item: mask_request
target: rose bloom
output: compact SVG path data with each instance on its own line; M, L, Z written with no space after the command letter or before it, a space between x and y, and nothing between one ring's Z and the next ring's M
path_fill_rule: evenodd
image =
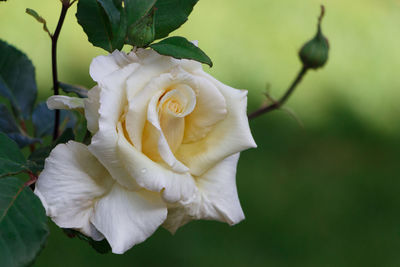
M246 114L247 100L247 91L234 89L218 81L203 71L200 63L189 60L180 60L161 55L150 49L140 49L128 54L116 51L109 55L95 58L90 67L90 75L98 85L90 90L86 99L63 96L51 96L47 102L50 109L75 108L84 109L88 129L93 135L89 146L72 141L57 146L46 160L44 169L37 182L35 192L41 200L47 213L59 227L76 229L96 240L107 239L114 253L123 253L134 245L145 240L161 225L173 233L181 226L194 219L218 220L233 225L245 219L237 194L235 178L239 152L256 146L250 131Z

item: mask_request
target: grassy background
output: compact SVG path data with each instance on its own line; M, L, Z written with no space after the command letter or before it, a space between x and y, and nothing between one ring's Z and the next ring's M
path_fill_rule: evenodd
M152 237L123 255L98 255L87 245L77 240L69 239L53 225L48 244L34 266L305 266L400 266L400 164L400 108L398 101L400 94L400 0L337 0L333 1L265 0L240 1L236 0L200 0L189 20L176 34L199 40L199 45L214 60L214 68L204 68L220 80L232 86L249 90L249 110L255 109L263 100L262 94L268 82L271 86L271 93L276 96L281 95L300 67L296 54L301 45L314 34L320 3L326 4L327 14L322 27L332 46L328 65L322 70L308 75L287 104L303 122L304 128L284 112L276 111L251 122L253 133L259 148L242 153L237 176L239 194L246 217L245 221L234 227L215 222L193 222L182 228L173 236L163 229L159 229ZM47 19L50 29L54 29L60 9L59 0L10 0L0 3L0 37L27 53L36 66L40 96L43 100L51 93L50 56L50 42L39 24L23 13L26 7L34 8ZM91 58L104 52L92 47L74 17L75 7L69 14L60 40L59 67L61 81L89 86L94 85L87 73Z

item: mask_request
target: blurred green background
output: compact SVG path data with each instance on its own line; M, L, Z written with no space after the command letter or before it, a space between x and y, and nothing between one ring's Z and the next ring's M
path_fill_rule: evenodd
M67 237L51 223L51 235L35 266L290 266L400 266L400 84L400 0L337 0L333 1L267 0L200 0L186 24L175 33L200 41L199 45L214 60L214 68L204 68L220 80L234 87L249 90L249 110L256 109L263 101L263 94L267 83L271 85L271 93L277 97L282 94L300 68L297 52L301 45L314 35L320 3L325 4L327 9L323 29L331 44L330 60L323 70L309 73L287 104L299 117L304 127L285 112L275 111L251 122L252 131L259 147L242 153L237 175L238 191L247 219L234 227L215 222L200 221L189 223L172 236L165 229L160 229L144 243L136 246L124 255L99 255L83 242ZM28 54L36 66L36 73L42 101L51 93L50 42L40 25L23 12L26 7L33 8L46 18L50 29L55 28L61 5L58 0L10 0L0 3L0 37ZM61 81L90 87L94 85L87 72L92 58L105 52L91 46L76 20L74 7L68 15L59 43L59 75Z

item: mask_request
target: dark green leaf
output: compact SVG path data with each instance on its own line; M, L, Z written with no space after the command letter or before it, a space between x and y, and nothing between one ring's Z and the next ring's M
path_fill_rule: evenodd
M192 11L194 6L199 0L158 0L155 6L157 10L155 18L155 32L156 34L155 39L160 39L166 37L171 32L179 28L182 24L186 22L188 17Z
M37 95L37 89L35 79L35 71L31 61L27 57L25 54L5 42L0 40L0 95L6 97L10 102L16 115L25 119L29 118Z
M19 149L18 145L4 133L0 133L0 176L16 173L20 172L27 169L26 164L26 160L23 155Z
M82 98L87 98L88 96L88 90L82 86L74 85L72 85L60 82L59 85L62 90L67 93L74 93L78 96Z
M34 126L35 132L35 136L41 137L52 134L54 126L54 122L55 114L54 110L49 110L46 103L42 102L37 105L32 115L32 121ZM74 115L72 111L65 110L61 110L60 115L60 128L73 128L75 125L77 120Z
M21 148L25 147L29 145L42 142L42 140L38 138L33 138L22 133L7 133L8 137L15 141L18 145Z
M120 49L123 47L126 34L127 26L125 15L122 5L122 3L119 3L112 0L97 0L100 4L107 15L109 21L111 25L112 41L111 39L113 49Z
M52 146L46 146L44 147L40 147L34 150L30 156L29 156L27 165L32 173L37 173L41 172L44 168L45 159L49 156Z
M53 148L59 144L63 143L67 143L68 141L76 139L72 129L71 128L67 128L52 144Z
M26 266L32 264L34 260L44 245L49 232L47 224L47 218L43 207L40 201L34 194L30 188L24 186L23 182L16 178L12 177L8 177L0 180L0 252L1 266L13 267Z
M110 52L114 51L116 49L120 50L123 46L123 42L126 32L126 24L120 21L121 17L119 13L119 9L115 5L116 1L110 0L80 0L78 4L76 16L80 25L81 25L87 35L90 42L94 45L102 48Z
M151 11L157 0L125 0L124 3L125 3L125 7L127 19L127 22L128 26L131 26L139 21Z
M105 254L111 251L111 247L107 241L108 240L104 239L100 241L96 241L91 238L86 236L79 232L75 230L71 229L64 228L63 231L71 238L77 237L81 240L85 241L86 242L94 249L99 253L104 254Z
M14 118L5 105L0 103L0 132L6 133L8 137L12 139L17 143L19 147L24 147L31 144L36 143L42 141L39 139L28 136L24 133L21 130L17 125Z
M54 121L55 115L53 110L49 110L45 102L41 102L43 103L38 104L33 112L32 117L32 121L34 126L35 132L35 136L39 137L43 137L43 136L52 134L54 126Z
M173 57L179 59L190 59L198 61L207 64L212 68L212 62L210 58L199 48L185 38L183 37L176 36L174 37L170 37L163 40L158 43L150 45L150 47L160 54Z
M19 132L19 129L16 123L14 118L5 105L0 103L0 131L6 133Z

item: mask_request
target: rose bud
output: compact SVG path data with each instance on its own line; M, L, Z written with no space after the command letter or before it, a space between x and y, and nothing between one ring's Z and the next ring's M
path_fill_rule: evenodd
M128 43L134 46L139 47L145 47L154 41L155 35L154 12L154 10L146 16L142 18L139 22L130 27L128 31Z
M299 52L299 56L305 68L317 69L323 67L326 63L328 59L329 47L329 43L327 38L323 34L321 28L321 21L324 13L324 9L322 9L321 17L319 18L318 29L316 34L314 38L306 43L304 45Z

